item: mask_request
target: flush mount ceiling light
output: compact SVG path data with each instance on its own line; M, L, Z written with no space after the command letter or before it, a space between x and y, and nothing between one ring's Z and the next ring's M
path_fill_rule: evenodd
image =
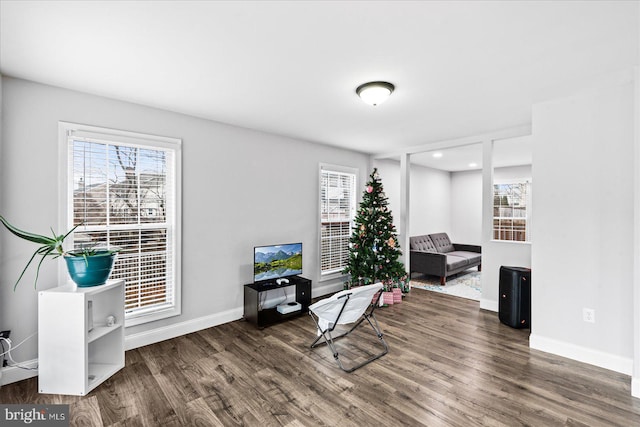
M441 152L434 152L432 155L433 158L441 158L443 157L443 153Z
M356 93L364 102L373 106L376 106L384 102L391 94L394 90L394 85L390 83L381 81L374 82L369 82L361 85L356 89Z

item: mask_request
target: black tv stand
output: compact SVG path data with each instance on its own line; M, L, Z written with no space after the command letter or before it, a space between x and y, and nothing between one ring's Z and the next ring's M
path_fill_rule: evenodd
M279 285L274 282L261 282L244 285L244 318L258 327L263 328L279 322L293 318L308 312L308 308L311 303L311 280L299 276L288 277L289 283L283 283ZM301 303L301 310L295 312L284 314L279 313L276 307L260 309L261 293L272 290L285 288L295 286L296 302Z
M260 283L256 283L252 284L255 285L255 289L260 291L265 290L271 290L287 286L290 284L278 285L277 283L273 282L258 282Z

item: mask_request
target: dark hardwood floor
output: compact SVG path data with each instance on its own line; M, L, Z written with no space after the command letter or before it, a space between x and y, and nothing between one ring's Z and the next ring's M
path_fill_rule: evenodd
M631 398L629 376L528 349L528 330L515 330L499 323L496 313L479 310L478 302L416 289L401 304L377 310L377 316L390 348L386 356L350 374L341 371L326 347L310 350L308 346L315 337L312 320L307 315L260 331L242 320L126 352L126 367L84 398L38 394L36 377L0 388L0 403L70 403L71 424L93 426L162 426L181 425L314 426L415 425L438 426L556 426L640 426L640 399ZM340 344L346 355L358 361L375 349L375 336L362 326L354 337Z

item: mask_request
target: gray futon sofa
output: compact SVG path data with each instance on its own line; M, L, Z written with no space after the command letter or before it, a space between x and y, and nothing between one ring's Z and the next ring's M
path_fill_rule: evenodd
M476 266L481 270L481 247L477 245L458 244L452 243L446 233L436 233L427 235L415 236L410 237L410 273L414 272L423 274L439 276L441 285L444 285L447 277Z

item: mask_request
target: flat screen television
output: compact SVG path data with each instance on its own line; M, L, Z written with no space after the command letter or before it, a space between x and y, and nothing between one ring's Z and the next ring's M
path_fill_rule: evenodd
M302 274L302 243L291 243L285 244L265 246L258 246L254 248L254 282L275 282L276 279Z

